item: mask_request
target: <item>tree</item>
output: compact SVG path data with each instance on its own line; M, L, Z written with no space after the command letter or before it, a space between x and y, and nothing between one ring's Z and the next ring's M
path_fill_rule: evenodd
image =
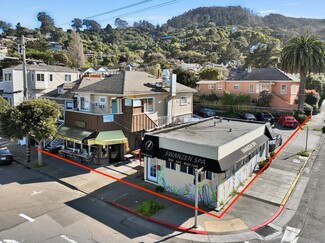
M67 51L68 51L68 55L72 63L72 66L79 68L85 66L85 59L83 46L79 33L72 31L71 35L71 39L68 46Z
M208 67L201 70L199 74L201 79L210 80L221 80L225 77L223 77L223 72L221 68L213 67Z
M125 29L129 26L128 22L119 18L117 18L114 23L116 27L116 28L121 29Z
M265 90L264 90L262 91L261 91L257 100L257 101L256 105L260 107L269 107L270 105L271 99L272 101L273 96L272 94Z
M95 20L91 20L85 19L83 21L83 25L85 25L87 29L93 32L99 33L101 29L101 25L97 22Z
M83 25L83 21L82 20L78 18L74 18L72 21L72 25L71 25L73 29L77 32L81 32L79 31L81 30Z
M325 69L325 42L321 40L316 36L312 36L308 34L297 36L291 39L283 49L281 53L281 65L282 69L286 72L293 73L300 73L300 82L298 96L298 111L303 112L304 103L305 99L305 90L306 78L307 74L312 73L322 73Z
M34 137L38 144L39 149L42 149L42 145L44 140L53 138L57 130L56 122L59 115L60 115L59 108L56 102L50 100L44 99L33 99L24 101L16 107L13 107L7 110L1 117L1 130L5 136L11 139L20 139L26 135L26 142L27 140L26 149L27 161L31 160L30 159L30 143L28 143L30 136ZM41 166L43 165L42 160L42 153L38 151L38 165Z
M177 82L190 87L196 87L196 82L200 81L199 80L198 76L194 73L188 70L186 70L180 67L178 67L173 70L173 73L177 75Z
M7 110L11 107L7 100L5 99L1 96L0 97L0 115L3 113L7 112L5 111Z
M12 25L10 23L6 23L6 22L0 20L0 30L1 30L6 33L7 31L11 29Z
M37 16L38 21L42 22L41 23L40 30L42 34L45 34L50 33L55 30L54 19L52 18L44 12L39 12Z

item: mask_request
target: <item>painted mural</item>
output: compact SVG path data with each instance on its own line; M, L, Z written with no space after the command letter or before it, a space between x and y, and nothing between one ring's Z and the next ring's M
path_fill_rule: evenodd
M240 168L236 171L229 170L227 173L213 174L212 180L204 180L200 182L198 186L199 192L199 201L207 205L215 204L216 208L222 206L230 199L233 194L244 181L250 176L254 169L256 164L262 158L259 156L264 156L264 154L257 153L250 161L246 163ZM176 194L194 201L195 199L195 187L193 179L187 179L182 183L173 183L170 181L168 181L168 174L170 179L172 180L170 173L170 169L166 168L166 164L165 161L158 161L161 169L157 171L158 175L158 185L162 186L165 190ZM181 182L182 179L179 178Z

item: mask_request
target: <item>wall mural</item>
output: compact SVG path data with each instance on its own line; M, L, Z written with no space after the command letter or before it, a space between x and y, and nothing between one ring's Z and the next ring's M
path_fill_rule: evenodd
M234 173L226 173L228 178L220 177L226 174L214 174L211 180L203 180L207 183L200 183L198 187L199 191L199 202L202 202L206 205L214 204L215 203L217 207L223 206L226 202L232 195L240 185L243 182L248 178L253 171L256 164L260 157L256 155L249 162L242 166L239 170ZM158 185L162 186L165 190L176 194L188 199L195 200L195 186L193 183L189 183L181 185L168 184L165 180L165 173L167 172L165 166L165 162L160 163L160 171L157 171L158 175Z

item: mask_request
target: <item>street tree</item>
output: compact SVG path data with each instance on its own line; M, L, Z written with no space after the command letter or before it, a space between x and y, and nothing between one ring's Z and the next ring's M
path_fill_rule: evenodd
M73 67L80 68L85 66L85 58L83 44L81 40L81 38L78 32L72 31L71 35L71 39L68 46L67 51Z
M48 139L52 139L58 129L56 125L57 119L60 114L59 107L56 102L50 100L44 99L33 99L31 100L26 100L17 106L7 109L5 113L1 117L1 129L4 135L5 136L11 139L20 139L26 135L26 151L27 161L30 162L30 137L33 136L38 144L38 148L42 150L43 141ZM38 151L38 165L41 166L43 165L42 158L42 153Z
M0 97L0 115L5 112L11 107L7 100L5 99L1 96Z
M281 65L282 69L286 72L293 73L299 73L300 77L300 82L298 96L298 110L302 113L304 108L306 78L308 74L313 73L320 73L324 72L325 68L325 42L321 40L316 36L312 36L308 34L297 36L291 39L283 49L281 53Z

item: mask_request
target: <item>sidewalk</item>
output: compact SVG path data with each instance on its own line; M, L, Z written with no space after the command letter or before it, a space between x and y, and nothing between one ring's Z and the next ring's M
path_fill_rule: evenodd
M178 237L195 241L203 241L226 242L255 239L264 239L272 234L265 232L267 226L273 229L272 233L281 232L277 227L285 226L286 219L274 226L271 222L280 216L294 188L305 165L312 162L313 156L308 160L295 154L305 149L306 131L301 129L273 160L269 168L259 175L256 179L220 219L198 212L198 228L194 229L194 210L149 193L129 185L128 183L154 191L155 185L143 181L143 176L139 178L139 161L133 160L129 163L121 163L107 166L91 166L92 171L77 166L47 155L43 155L44 166L39 168L32 166L37 160L37 151L32 149L32 163L27 166L51 177L60 182L84 193L134 214L136 207L145 201L152 200L164 206L162 210L151 218L141 217L148 220L168 227L174 230L186 232ZM308 151L313 151L319 148L324 139L321 131L314 131L313 128L322 128L324 121L325 112L313 116L308 125ZM13 153L16 161L25 165L25 147L10 143L7 145ZM171 193L163 192L163 196L168 196L194 206L194 202L184 200ZM218 215L224 213L212 210L208 212ZM299 196L294 196L295 200L299 200ZM123 180L124 183L116 180ZM199 234L194 235L189 233Z

